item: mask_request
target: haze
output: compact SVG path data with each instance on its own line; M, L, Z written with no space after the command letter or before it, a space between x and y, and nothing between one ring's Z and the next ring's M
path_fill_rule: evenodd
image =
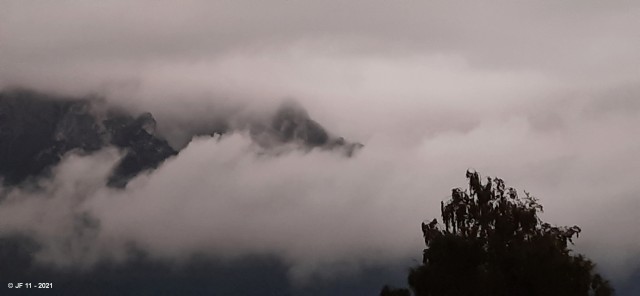
M367 266L403 263L420 258L422 243L420 222L438 216L440 203L453 187L464 186L466 169L505 179L508 185L533 193L545 207L545 220L562 225L579 225L584 230L575 248L589 256L616 282L623 282L640 268L639 194L640 127L640 3L629 1L486 1L475 3L456 1L353 1L72 1L0 1L0 87L7 89L18 86L77 97L89 95L103 96L109 103L156 116L160 134L182 151L153 172L137 177L123 190L107 189L101 181L121 155L112 149L88 156L68 155L58 167L54 178L41 184L46 192L14 191L0 205L0 234L27 233L45 246L36 256L40 261L65 266L90 266L100 259L125 261L129 244L137 245L157 258L178 261L195 253L229 260L249 255L273 255L287 262L292 279L303 282L310 276L353 272ZM352 159L326 151L290 152L274 157L262 155L243 130L228 135L191 137L192 133L222 118L240 121L270 112L289 99L301 103L315 120L334 133L365 145ZM100 222L100 227L82 235L73 227L74 216L87 214Z

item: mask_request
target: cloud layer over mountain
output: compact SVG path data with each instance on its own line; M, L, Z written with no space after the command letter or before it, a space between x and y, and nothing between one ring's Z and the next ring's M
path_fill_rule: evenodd
M258 254L274 255L284 260L299 280L312 273L323 274L419 258L421 248L420 221L435 217L451 188L463 185L466 168L504 178L508 184L539 197L546 210L545 219L558 224L579 224L584 231L576 245L620 282L640 267L640 233L635 226L640 208L638 177L640 140L636 135L640 121L640 42L635 29L640 27L640 5L631 2L565 1L554 3L515 3L504 1L479 4L450 2L329 1L314 3L299 1L183 1L180 5L163 1L83 1L32 2L6 1L0 3L0 88L20 86L77 98L91 93L134 113L151 112L157 122L157 134L181 151L153 171L137 176L123 190L106 187L104 181L123 154L112 147L90 155L65 154L50 180L40 180L41 191L4 188L4 199L0 204L0 234L26 234L45 246L35 255L44 262L83 267L101 259L125 260L129 249L138 248L158 258L178 261L196 253L226 259ZM247 126L270 117L287 100L297 101L325 130L366 146L352 157L324 149L273 151L257 144ZM209 136L223 121L234 127L224 135Z

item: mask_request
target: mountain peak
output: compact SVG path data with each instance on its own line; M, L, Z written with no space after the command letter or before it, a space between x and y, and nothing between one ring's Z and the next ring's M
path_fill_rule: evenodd
M143 170L154 168L167 158L177 153L164 140L154 136L156 123L151 113L144 113L135 117L119 110L109 110L106 115L96 114L92 108L93 101L87 100L61 98L26 90L17 90L13 91L0 92L0 177L3 177L5 185L13 185L21 183L31 177L46 175L49 169L60 161L63 155L72 150L81 153L91 153L108 146L115 146L125 151L125 156L115 170L109 181L110 186L124 186L128 180Z

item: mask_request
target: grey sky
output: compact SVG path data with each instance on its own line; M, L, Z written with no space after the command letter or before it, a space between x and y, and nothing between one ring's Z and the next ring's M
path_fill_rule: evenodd
M622 276L640 264L640 232L637 228L640 189L637 180L640 163L640 141L636 134L640 125L640 3L629 1L345 1L179 1L0 1L0 87L18 85L75 95L98 92L114 103L152 112L158 119L160 131L174 143L185 143L179 129L202 125L232 110L241 118L272 109L285 98L294 98L308 108L312 117L335 133L363 142L367 147L355 158L347 161L327 153L294 154L267 160L256 158L245 134L235 134L221 139L201 138L149 176L141 176L122 194L92 185L90 174L60 174L53 182L79 182L89 184L82 200L68 201L78 188L57 187L50 204L33 201L2 205L0 217L19 212L0 224L0 232L27 230L51 247L42 259L118 257L116 244L139 243L160 257L174 257L205 250L224 258L262 252L277 253L290 262L297 275L318 269L321 264L351 266L420 255L420 220L436 216L439 203L453 187L464 185L463 172L472 167L487 175L504 177L508 184L531 192L542 200L548 219L561 224L579 224L585 231L577 246L610 271ZM56 252L56 235L74 236L65 230L74 211L86 211L98 217L104 227L89 249L90 254L75 253L70 257ZM106 167L115 161L115 155L83 159L73 158L60 165L60 172L79 170L74 165L86 162ZM62 209L43 218L50 223L34 224L28 218L52 207ZM167 215L176 215L173 228L154 231ZM329 242L308 259L305 250L321 242ZM211 229L211 224L232 227ZM376 255L361 255L364 248Z

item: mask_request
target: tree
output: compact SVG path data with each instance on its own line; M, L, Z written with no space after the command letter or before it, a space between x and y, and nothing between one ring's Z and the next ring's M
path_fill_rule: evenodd
M380 294L380 296L411 296L409 291L408 289L400 288L396 288L385 285L382 290Z
M504 180L488 178L484 184L478 173L468 171L466 175L470 185L466 191L460 188L453 189L450 200L441 203L442 225L435 219L428 223L421 223L426 246L423 253L423 264L411 269L408 278L411 291L418 296L539 296L604 296L613 295L613 290L608 281L594 271L595 264L582 255L573 253L569 246L582 230L578 226L558 227L542 222L538 216L544 209L527 191L522 199L514 188L506 188ZM385 287L380 295L408 295L408 289L392 289Z

